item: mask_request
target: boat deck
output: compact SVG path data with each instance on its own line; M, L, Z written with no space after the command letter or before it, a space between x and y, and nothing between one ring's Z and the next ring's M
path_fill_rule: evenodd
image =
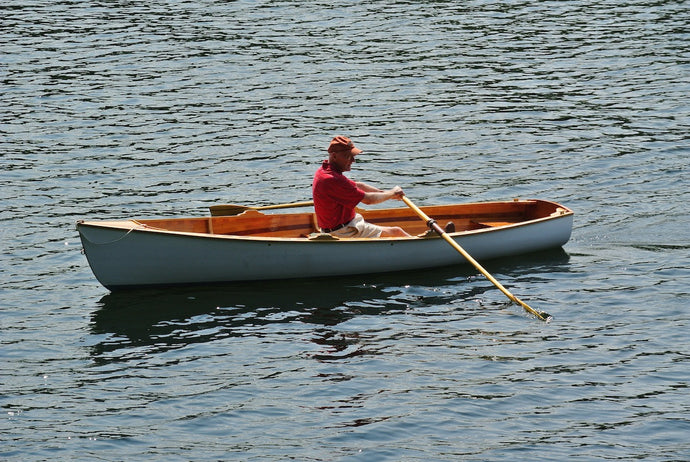
M292 213L264 213L253 210L249 210L235 216L222 216L170 219L153 219L137 220L136 224L151 228L172 231L205 234L285 238L305 238L314 233L318 233L315 214L310 212ZM425 213L436 220L443 227L449 220L455 224L456 232L461 232L515 224L568 212L557 204L548 201L532 200L514 200L514 201L421 207ZM358 210L368 222L384 226L400 226L413 236L424 233L428 228L411 209L406 207L385 209Z

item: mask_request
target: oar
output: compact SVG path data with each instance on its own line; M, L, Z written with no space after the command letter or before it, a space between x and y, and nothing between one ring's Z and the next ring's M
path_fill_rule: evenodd
M228 204L216 205L209 207L212 216L230 216L239 214L247 210L266 210L273 209L292 208L313 206L313 201L307 201L303 202L289 203L255 207L251 206L247 206L232 204Z
M468 253L443 230L434 220L430 218L420 209L405 196L401 198L420 218L426 222L427 226L437 232L442 237L462 255L468 261L513 302L522 306L528 312L532 314L541 320L547 322L551 320L552 316L545 312L540 312L532 308L511 293L487 271Z

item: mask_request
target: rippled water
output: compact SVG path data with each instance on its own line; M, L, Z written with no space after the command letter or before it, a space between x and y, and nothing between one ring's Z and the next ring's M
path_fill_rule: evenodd
M5 2L0 8L0 73L3 108L0 115L2 285L0 289L0 458L11 460L463 460L610 459L690 460L688 377L688 159L690 131L690 6L678 1L530 2L208 2ZM563 250L486 263L487 269L528 304L555 315L550 325L529 317L474 271L465 267L375 276L109 294L93 277L81 252L73 222L85 218L157 217L206 214L208 205L225 202L258 205L309 199L311 176L333 134L349 134L364 151L350 176L383 186L400 184L417 204L537 197L559 201L577 211L573 237Z

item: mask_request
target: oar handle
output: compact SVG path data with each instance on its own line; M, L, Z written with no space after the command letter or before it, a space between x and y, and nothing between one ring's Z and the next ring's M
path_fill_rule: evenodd
M547 313L538 312L512 294L497 280L486 270L463 248L454 240L432 219L411 201L406 196L402 196L402 200L421 218L427 223L427 226L435 231L464 257L469 262L478 270L513 302L522 306L527 311L543 321L548 321L550 317Z

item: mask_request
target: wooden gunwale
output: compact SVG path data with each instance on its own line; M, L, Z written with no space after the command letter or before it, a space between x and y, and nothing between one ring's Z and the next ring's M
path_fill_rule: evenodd
M175 233L189 234L204 237L235 237L245 239L290 239L305 240L312 233L319 232L314 226L314 213L266 214L252 209L236 216L225 216L167 219L151 219L99 222L86 222L92 226L108 226L135 231ZM501 202L432 206L422 207L428 215L437 220L442 227L447 221L454 221L457 233L485 231L495 227L528 224L540 219L547 219L560 208L565 213L573 212L555 203L544 201L526 200ZM427 230L426 226L406 208L392 208L360 211L369 222L386 226L401 226L414 236Z

